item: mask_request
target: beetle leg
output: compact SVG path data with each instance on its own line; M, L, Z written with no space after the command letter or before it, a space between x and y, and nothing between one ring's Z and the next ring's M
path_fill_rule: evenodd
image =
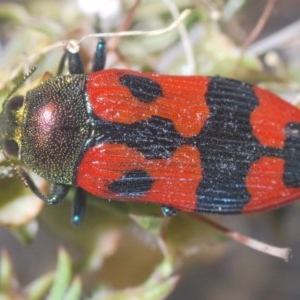
M98 44L97 42L96 50L94 55L92 72L95 72L103 70L105 66L106 60L106 43L103 39L99 39Z
M84 65L79 51L73 52L72 52L67 49L66 51L68 60L68 67L70 74L84 74Z
M68 67L70 74L84 74L84 65L80 54L78 45L77 44L75 48L71 42L67 47L60 61L58 68L57 75L62 75L66 60L68 60Z
M84 67L81 56L79 51L71 51L67 49L61 60L60 64L59 65L58 74L61 74L66 59L68 59L68 66L70 74L84 74ZM94 55L93 62L92 72L96 72L104 69L106 61L106 43L103 39L99 39L98 44L97 42L96 50Z
M70 190L70 186L62 184L56 184L56 183L51 185L51 189L49 195L46 195L40 191L40 190L36 185L28 173L24 170L20 168L18 168L19 175L20 175L22 180L27 187L39 198L45 202L47 204L51 205L60 203L66 196L69 190Z
M179 210L170 206L166 205L162 205L161 208L161 210L164 216L171 217L178 215L179 211Z
M76 190L74 198L73 206L72 221L73 224L78 225L82 222L84 215L86 207L86 195L85 191L80 188L77 187Z
M105 68L106 58L106 43L104 39L99 37L95 52L93 60L93 63L92 72L95 72L103 70ZM94 26L94 30L96 33L100 33L101 31L101 24L99 16L96 16L95 19Z
M68 59L68 67L70 74L84 74L84 65L80 54L78 45L74 46L71 42L66 48L66 50L62 57L58 68L57 75L61 75L65 64L66 59ZM106 61L106 43L104 39L100 38L97 43L96 50L94 55L93 62L92 72L96 72L104 69ZM98 23L95 26L96 32L100 32L100 27Z

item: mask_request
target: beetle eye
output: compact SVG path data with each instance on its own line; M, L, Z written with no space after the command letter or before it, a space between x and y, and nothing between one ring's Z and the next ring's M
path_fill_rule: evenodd
M18 157L19 151L19 147L16 141L12 140L4 140L3 145L3 149L7 154L11 156Z
M24 100L24 97L19 95L20 96L15 96L8 101L7 105L7 109L13 111L15 111L21 108L23 104Z

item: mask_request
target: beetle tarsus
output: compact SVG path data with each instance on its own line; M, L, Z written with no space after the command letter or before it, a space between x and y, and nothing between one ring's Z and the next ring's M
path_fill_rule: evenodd
M96 50L94 55L92 72L95 72L103 70L105 66L106 60L106 44L104 40L103 39L99 39L98 44L97 42Z
M68 66L70 74L84 74L84 67L80 53L78 52L73 53L67 50Z
M69 190L70 190L70 186L69 185L59 184L56 183L51 185L51 189L49 195L46 195L40 191L40 190L36 185L30 176L26 171L21 168L17 170L19 171L19 173L22 178L22 180L27 187L39 198L49 205L52 205L60 203L66 196Z
M170 206L166 205L162 205L161 208L161 210L164 216L169 217L173 217L178 215L179 214L179 210Z
M74 197L73 208L72 218L72 222L74 225L78 225L82 222L86 208L86 193L80 188L76 188L76 192Z

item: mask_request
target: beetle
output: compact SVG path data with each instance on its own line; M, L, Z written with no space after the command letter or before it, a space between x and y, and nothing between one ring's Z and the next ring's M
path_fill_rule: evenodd
M27 172L21 169L21 176L33 193L48 204L57 204L65 198L71 186L76 186L73 217L73 223L81 223L85 206L85 191L105 199L154 202L161 205L163 213L169 217L180 211L228 214L246 213L269 210L286 204L300 197L300 111L276 95L257 86L231 79L215 76L172 76L117 69L104 70L106 53L105 41L98 40L92 74L85 74L79 52L67 50L62 61L69 60L69 75L58 74L28 91L25 96L13 96L4 103L0 119L0 139L2 150L5 154L16 158L29 169L52 183L49 195L44 195L36 186Z

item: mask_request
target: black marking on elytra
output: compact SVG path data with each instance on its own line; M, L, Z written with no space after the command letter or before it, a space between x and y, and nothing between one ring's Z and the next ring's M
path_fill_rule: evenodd
M210 115L200 134L195 138L194 143L200 151L201 160L203 172L203 177L197 189L197 211L223 213L238 213L250 199L250 195L247 190L245 180L251 164L257 160L263 152L263 148L252 133L252 127L250 123L250 114L258 104L258 100L253 90L251 85L234 80L217 77L211 77L206 95L207 104L210 110Z
M120 77L120 80L121 84L129 89L132 95L140 101L144 103L151 103L155 101L158 97L162 97L163 96L163 92L161 87L158 83L151 79L147 77L144 77L140 75L134 75L128 74Z
M132 197L136 197L141 196L145 193L150 190L154 181L145 170L137 169L128 172L123 175L120 179L114 181L108 186L109 190L119 195L123 196Z
M289 123L285 128L285 132L286 136L285 145L283 149L283 156L285 160L285 167L283 177L283 181L286 186L295 188L300 186L300 123Z
M284 161L283 184L287 187L296 188L300 187L300 123L290 122L285 127L285 136L286 134L285 142L283 148L264 147L261 152L261 156L270 157L275 157L282 158Z
M169 158L178 147L180 147L185 140L176 130L172 121L156 116L151 117L151 118L130 124L113 123L98 119L97 122L97 126L101 135L93 144L104 143L125 144L129 147L133 148L139 151L148 159L156 159Z

